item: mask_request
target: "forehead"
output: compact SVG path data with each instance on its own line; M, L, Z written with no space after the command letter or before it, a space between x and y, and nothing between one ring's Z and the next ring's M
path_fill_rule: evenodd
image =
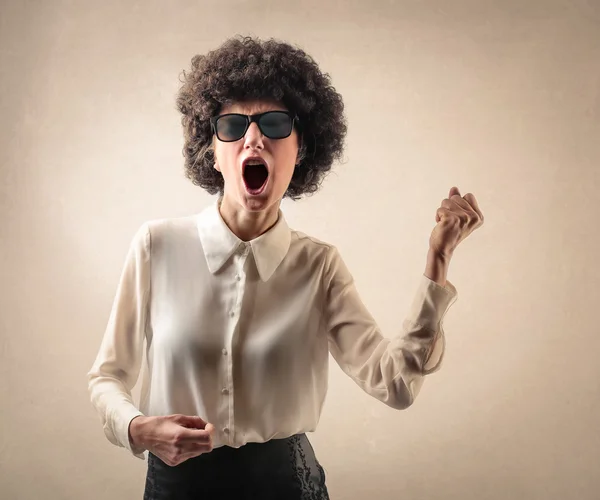
M238 113L250 115L276 110L287 111L287 108L280 102L274 99L255 99L257 100L237 101L223 105L220 111L220 114L231 113Z

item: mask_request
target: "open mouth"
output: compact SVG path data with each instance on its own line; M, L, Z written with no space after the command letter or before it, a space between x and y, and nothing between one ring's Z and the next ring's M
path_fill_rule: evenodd
M265 164L253 161L244 165L243 174L244 183L248 191L252 194L258 194L264 189L269 175Z

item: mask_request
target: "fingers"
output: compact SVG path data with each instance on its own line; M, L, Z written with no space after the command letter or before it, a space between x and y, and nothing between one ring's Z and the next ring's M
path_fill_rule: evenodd
M448 218L453 216L454 215L450 210L446 208L441 207L437 209L436 214L436 222L438 222L445 218Z
M182 426L191 428L200 429L204 429L207 424L207 422L198 416L191 416L185 415L177 414L173 415L175 422Z
M471 211L473 210L468 201L459 195L455 195L448 199L444 199L441 205L447 208L452 208L456 204L460 208L466 211Z
M213 449L213 436L215 432L215 427L198 416L191 416L178 414L161 417L156 417L156 427L153 438L153 445L148 448L170 466L175 466L191 458L196 457L204 453L210 453Z
M451 187L449 194L449 198L442 201L441 206L450 210L458 208L466 212L469 216L469 222L478 222L477 225L481 225L484 219L475 196L471 193L467 193L464 197L460 195L460 190L456 187ZM439 222L440 218L436 214L436 222Z
M483 220L483 215L478 205L478 203L475 197L472 193L468 193L464 196L461 196L458 187L451 187L449 194L449 199L455 202L464 208L470 208L477 213L479 217Z
M198 426L202 425L202 428L198 427L194 428L189 428L183 429L182 434L182 438L189 442L195 442L199 443L203 445L207 443L212 443L212 439L215 432L215 428L213 424L207 423L199 417L189 417L194 421L198 421Z
M214 425L207 422L198 416L190 416L178 414L173 416L175 423L180 426L175 439L178 442L182 442L186 443L186 447L190 443L197 443L201 445L211 444L215 429Z
M444 217L449 216L453 210L458 215L455 208L458 208L465 212L467 216L466 222L468 223L477 222L476 227L483 224L484 218L483 214L478 205L478 203L475 197L472 193L467 193L464 197L461 196L459 188L453 185L449 192L449 197L443 200L440 207L436 212L436 223L439 223ZM473 214L473 211L477 216L476 218ZM464 217L460 218L465 222Z
M212 433L205 430L185 428L182 428L178 435L178 441L188 443L193 443L206 444L212 442Z
M472 193L469 193L464 196L464 199L470 204L473 209L478 215L481 221L482 223L484 219L484 218L483 214L478 205L478 203L475 197Z
M213 424L209 423L207 423L204 430L209 433L212 438L214 435L215 430L215 426Z

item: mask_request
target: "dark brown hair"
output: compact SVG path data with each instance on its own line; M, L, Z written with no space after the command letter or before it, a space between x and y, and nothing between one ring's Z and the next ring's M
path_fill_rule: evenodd
M195 55L191 62L191 71L183 71L182 85L177 96L177 108L181 112L185 141L183 151L186 175L195 184L207 190L210 194L223 193L224 181L221 173L214 168L214 156L210 118L217 115L224 104L262 98L276 99L300 118L300 164L295 170L285 196L295 199L317 191L323 179L335 160L341 159L347 129L342 98L332 85L328 74L321 72L316 62L301 49L273 39L262 41L255 38L238 36L229 39L218 48L205 55Z

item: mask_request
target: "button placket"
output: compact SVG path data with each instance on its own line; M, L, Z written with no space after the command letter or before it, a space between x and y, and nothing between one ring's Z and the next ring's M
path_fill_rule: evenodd
M239 254L234 259L235 273L233 277L235 284L233 288L235 296L229 313L230 325L228 342L229 352L233 350L233 340L240 318L246 276L244 272L245 264L250 251L250 245L246 242L241 249L241 255ZM229 443L233 442L234 411L233 398L233 356L229 354L229 358L226 363L227 371L226 376L227 386L221 388L221 394L228 399L228 405L229 412L228 425L224 426L222 430L225 435L229 438ZM228 352L224 347L223 354L227 356Z
M236 288L236 296L235 303L233 311L238 314L241 312L241 306L243 297L244 281L245 276L244 273L244 267L249 250L249 246L246 245L241 259L238 264L235 276L235 279L238 285Z

